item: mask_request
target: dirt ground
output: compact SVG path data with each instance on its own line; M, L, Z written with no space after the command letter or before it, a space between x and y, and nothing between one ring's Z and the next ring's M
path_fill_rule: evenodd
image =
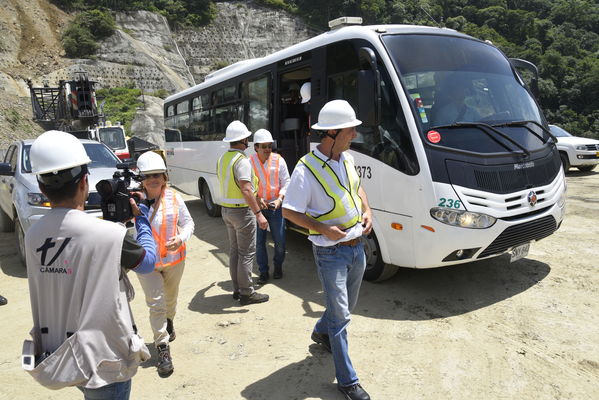
M584 173L572 172L568 177L567 216L558 233L533 245L527 258L509 265L508 257L434 270L401 270L393 279L379 284L365 282L349 330L350 353L362 383L375 399L599 399L599 306L598 299L599 172ZM288 250L284 279L267 284L260 290L272 296L268 303L241 307L233 301L227 267L227 239L222 219L208 217L200 200L189 197L187 203L197 224L195 233L188 245L188 260L180 290L178 312L175 323L178 338L172 344L175 372L170 378L160 379L155 370L155 353L151 344L154 358L142 366L133 380L132 399L342 399L335 387L332 357L310 341L310 331L324 307L308 240L293 232L288 232ZM0 293L9 299L8 305L0 307L0 318L3 328L0 356L0 399L81 399L78 389L51 391L36 384L20 367L21 344L31 326L26 270L19 264L13 235L5 233L0 234ZM133 303L133 310L145 342L151 342L148 313L137 278L131 277L138 294Z

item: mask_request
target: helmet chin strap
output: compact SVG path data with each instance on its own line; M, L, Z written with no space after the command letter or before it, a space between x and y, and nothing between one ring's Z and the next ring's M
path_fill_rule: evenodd
M337 129L335 135L332 135L327 131L323 134L333 139L333 143L330 151L329 156L322 166L323 169L333 157L333 150L336 143L336 138L341 130L342 129Z

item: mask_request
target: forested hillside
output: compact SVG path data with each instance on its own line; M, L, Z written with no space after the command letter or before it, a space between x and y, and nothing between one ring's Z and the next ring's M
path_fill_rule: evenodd
M391 23L437 25L452 28L484 40L490 40L510 57L524 58L536 64L540 72L540 101L549 121L559 125L577 135L599 138L599 3L594 0L254 0L258 4L283 8L300 15L311 25L326 30L328 20L345 15L363 17L365 24ZM214 2L207 0L53 0L55 4L69 10L87 10L100 7L122 10L143 9L155 11L165 15L172 27L197 26L210 23L215 15Z

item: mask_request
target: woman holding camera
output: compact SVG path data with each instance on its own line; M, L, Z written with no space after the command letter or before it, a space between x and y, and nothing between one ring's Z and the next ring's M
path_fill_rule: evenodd
M150 220L157 249L157 261L154 272L138 277L145 294L147 304L150 310L150 321L159 358L157 368L158 374L162 377L167 377L171 375L174 369L169 347L169 343L176 338L173 322L176 310L178 291L185 264L186 250L185 242L190 238L194 230L194 222L181 196L172 189L167 186L168 177L164 160L159 154L149 151L141 155L137 162L137 167L144 177L142 184L143 190L148 199L155 201L150 209Z

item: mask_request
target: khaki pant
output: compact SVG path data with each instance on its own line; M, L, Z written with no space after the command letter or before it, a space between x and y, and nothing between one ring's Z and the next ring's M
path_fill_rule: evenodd
M150 312L150 323L153 331L154 341L155 345L168 344L169 340L169 335L166 329L167 325L167 318L173 320L176 313L176 307L180 281L184 270L185 260L173 266L161 268L157 268L152 272L148 274L137 274L141 285L145 294L146 302Z
M242 295L251 295L254 290L251 276L256 247L256 218L248 207L242 208L229 208L223 207L221 211L223 220L226 226L230 243L229 260L229 268L234 290L239 292Z

